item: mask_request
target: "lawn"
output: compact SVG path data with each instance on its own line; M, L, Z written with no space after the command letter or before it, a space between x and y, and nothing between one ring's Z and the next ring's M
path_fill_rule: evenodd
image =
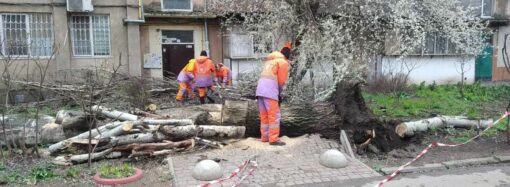
M412 85L406 88L405 91L386 93L374 93L364 92L363 95L369 106L375 114L381 117L390 119L399 118L420 118L429 117L433 115L464 115L473 118L491 118L499 116L499 113L504 111L504 107L508 102L510 94L510 86L503 85L493 86L484 86L479 83L464 86L464 94L462 97L459 85L438 85L434 84L428 85L423 84L417 85Z

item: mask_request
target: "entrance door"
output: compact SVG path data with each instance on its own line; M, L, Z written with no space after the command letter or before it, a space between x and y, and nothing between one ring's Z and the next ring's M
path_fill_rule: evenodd
M485 80L490 81L492 78L492 71L493 51L493 47L490 47L490 46L485 48L482 55L480 55L476 58L475 67L475 79L476 81L480 80L483 81Z
M161 30L162 38L162 42L163 74L164 77L176 77L182 69L188 62L190 59L194 58L194 45L193 30Z
M163 68L163 73L164 77L176 77L182 69L187 64L189 60L194 58L194 48L192 44L162 44Z

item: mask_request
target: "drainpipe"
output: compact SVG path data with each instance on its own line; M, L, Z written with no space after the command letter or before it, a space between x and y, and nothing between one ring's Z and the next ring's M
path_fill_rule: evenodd
M127 18L126 17L123 21L126 23L145 23L144 12L143 0L138 0L138 4L139 8L138 13L138 20L134 20Z
M210 56L210 50L208 34L208 23L207 18L204 18L204 24L205 30L204 28L205 36L205 52L206 50L209 56L210 58L211 54ZM205 0L204 7L204 13L207 13L208 0Z

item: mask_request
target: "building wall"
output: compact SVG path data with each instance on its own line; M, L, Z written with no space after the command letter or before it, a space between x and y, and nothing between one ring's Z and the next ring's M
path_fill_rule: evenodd
M137 0L113 0L107 1L93 0L94 10L90 15L99 14L109 15L110 27L110 56L106 57L75 57L72 53L72 42L69 27L69 19L71 15L89 15L88 13L70 13L66 11L66 0L4 0L0 2L0 13L52 13L54 38L55 47L59 49L50 66L48 76L56 79L58 75L70 69L93 68L102 65L112 67L119 62L119 56L122 56L122 62L121 73L136 76L141 75L141 58L139 50L139 29L137 24L125 24L123 20L127 18L132 19L138 19L138 4ZM28 70L20 71L19 76L24 77L34 76L35 68L34 62L25 58L18 60L18 64Z
M493 76L492 80L497 81L510 80L510 73L508 73L504 64L502 52L502 48L504 47L504 38L505 34L510 34L510 26L502 26L501 28L500 26L494 35L494 38L495 44L493 56ZM507 44L510 48L510 41L507 41ZM508 53L510 54L510 49Z
M204 49L204 29L203 25L197 25L199 24L191 25L178 25L156 24L152 24L143 27L142 34L148 36L148 40L143 42L145 44L149 43L149 51L145 50L143 54L144 58L144 62L148 60L151 56L155 56L162 57L162 39L161 30L194 30L194 50L195 56L199 56L200 52ZM163 72L162 68L156 68L152 69L144 69L144 75L147 75L153 78L157 78L162 79L163 77ZM148 32L148 35L146 33L144 32Z
M399 73L406 73L408 69L413 69L410 74L409 79L409 83L414 84L420 84L422 81L429 85L435 81L438 84L454 84L461 81L461 59L457 57L445 56L437 56L431 57L427 56L421 57L408 57L401 59L390 56L386 56L377 64L378 76L385 75L393 75ZM473 83L475 78L475 58L467 59L465 69L466 70L465 77L466 83ZM406 62L408 66L405 66Z

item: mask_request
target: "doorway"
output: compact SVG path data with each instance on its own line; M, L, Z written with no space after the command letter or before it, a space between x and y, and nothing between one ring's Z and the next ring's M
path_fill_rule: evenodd
M162 30L162 44L163 76L166 78L176 77L189 60L194 58L195 53L193 39L193 31L177 30Z

